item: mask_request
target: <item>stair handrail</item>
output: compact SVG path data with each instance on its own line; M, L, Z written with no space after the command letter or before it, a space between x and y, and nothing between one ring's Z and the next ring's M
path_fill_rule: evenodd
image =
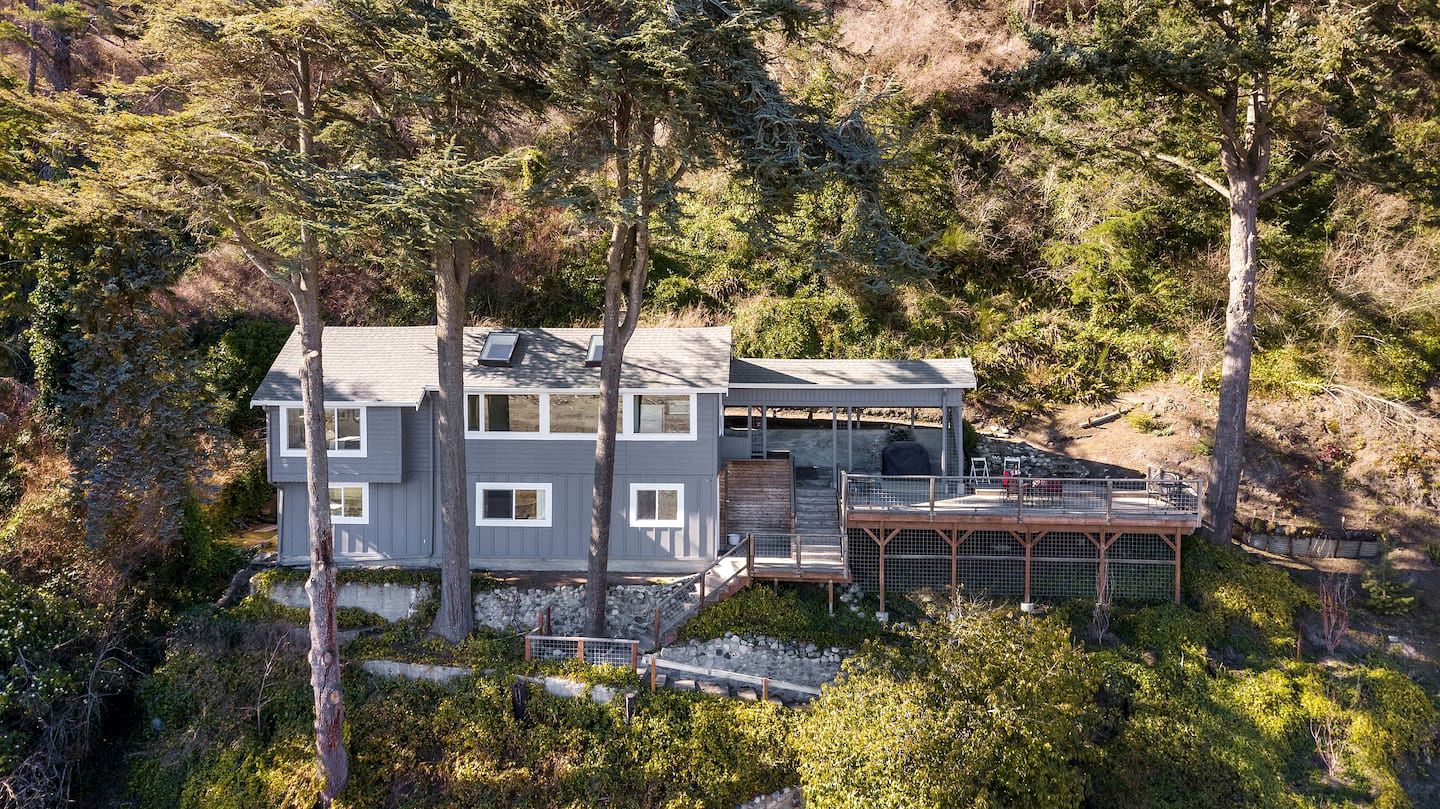
M662 646L664 633L681 623L704 606L705 597L704 579L725 560L737 555L744 548L745 562L736 572L726 577L714 591L721 590L743 572L747 582L754 579L751 535L746 535L738 543L717 556L700 572L682 580L683 584L675 587L656 601L653 610L654 648L658 649ZM699 582L699 598L693 609L688 602L691 594L690 587ZM682 608L667 620L662 619L662 614L668 614L677 604Z

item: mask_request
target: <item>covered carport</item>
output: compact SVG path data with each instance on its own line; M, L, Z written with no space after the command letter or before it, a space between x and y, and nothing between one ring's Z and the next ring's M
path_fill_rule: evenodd
M938 453L933 453L931 474L954 475L964 474L963 442L961 438L965 391L976 388L973 367L969 359L905 360L803 360L739 358L732 360L729 391L723 400L727 413L745 412L744 430L726 430L721 440L721 457L726 460L769 457L775 449L784 449L772 430L777 411L829 411L829 450L827 478L833 484L842 472L854 472L857 463L856 431L860 416L865 409L910 410L913 428L914 412L921 408L939 413Z

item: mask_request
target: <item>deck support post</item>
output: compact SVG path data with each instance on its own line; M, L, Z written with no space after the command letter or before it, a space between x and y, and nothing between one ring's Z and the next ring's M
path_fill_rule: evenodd
M1032 597L1032 552L1035 541L1034 536L1027 532L1011 532L1013 537L1021 543L1024 551L1023 574L1023 591L1022 610L1027 605L1033 604Z
M827 589L828 611L830 616L834 616L834 580L832 579L827 580Z
M1106 553L1108 544L1106 531L1101 530L1097 535L1098 541L1093 540L1096 545L1098 553L1098 562L1096 578L1096 600L1100 603L1108 603L1106 595L1107 589L1107 579L1108 573L1106 561Z
M881 529L881 533L884 538L879 541L878 546L878 566L879 600L880 612L886 612L885 561L885 547L888 541L884 524L882 522Z
M950 566L950 596L952 603L957 600L958 592L958 528L947 532L942 529L935 529L949 543L951 551Z
M1182 574L1181 570L1182 550L1182 535L1178 530L1175 534L1174 553L1174 579L1173 583L1174 589L1174 603L1179 604L1181 601L1181 588Z

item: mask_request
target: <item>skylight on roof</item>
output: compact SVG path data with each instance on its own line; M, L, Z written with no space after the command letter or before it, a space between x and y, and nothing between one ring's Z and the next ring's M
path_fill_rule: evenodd
M512 364L513 355L518 343L518 334L513 332L491 332L487 334L481 353L480 360L481 365L500 366L508 366Z
M603 356L603 334L591 335L584 363L587 366L592 367L601 365Z

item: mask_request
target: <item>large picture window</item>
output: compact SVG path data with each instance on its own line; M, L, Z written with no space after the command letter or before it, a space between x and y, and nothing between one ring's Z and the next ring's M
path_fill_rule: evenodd
M579 394L552 394L549 398L549 424L551 433L570 433L595 434L598 428L600 399L599 395Z
M551 485L547 483L478 483L477 488L477 526L548 527L551 523Z
M364 451L364 409L357 407L326 407L325 412L325 423L327 447L330 454L362 455ZM284 449L286 454L303 455L305 447L305 436L303 407L285 407L284 412Z
M638 434L688 434L691 430L691 398L686 395L637 395L633 397L632 416L632 432Z
M684 527L683 484L632 484L630 491L630 524L634 527Z
M341 524L368 523L368 485L363 483L339 483L329 486L329 498L332 523Z
M477 394L467 396L467 429L472 432L503 433L509 432L524 433L538 433L541 427L540 408L540 396L536 394Z
M598 431L601 398L593 389L527 392L475 392L466 394L466 434L472 439L592 440ZM694 440L696 436L696 394L641 394L622 392L614 421L619 440Z

